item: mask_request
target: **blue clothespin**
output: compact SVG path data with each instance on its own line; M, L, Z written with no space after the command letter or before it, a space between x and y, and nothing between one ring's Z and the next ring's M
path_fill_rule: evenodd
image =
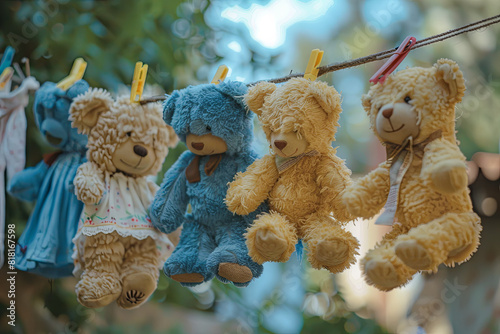
M11 46L7 46L7 47L4 52L3 56L0 62L0 74L3 73L3 72L6 68L11 66L15 52L15 51Z

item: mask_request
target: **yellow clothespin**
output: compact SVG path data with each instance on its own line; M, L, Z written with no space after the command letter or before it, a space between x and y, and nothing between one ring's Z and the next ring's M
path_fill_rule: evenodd
M211 82L211 83L216 84L218 84L224 81L227 75L229 70L227 66L226 65L222 65L220 66L219 66Z
M140 102L144 88L148 69L148 64L144 65L140 61L136 63L133 78L130 97L130 102Z
M58 83L57 87L63 90L67 90L68 89L77 81L82 79L84 75L87 65L87 63L82 59L84 58L77 58L74 62L71 70L69 75Z
M319 71L318 66L320 65L324 52L324 51L317 49L312 50L304 75L304 78L308 79L312 81L316 80Z
M0 90L3 90L8 82L10 81L13 75L14 71L12 67L6 67L0 76Z

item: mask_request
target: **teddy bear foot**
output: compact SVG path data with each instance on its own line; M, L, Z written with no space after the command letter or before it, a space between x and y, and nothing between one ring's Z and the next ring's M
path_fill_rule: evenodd
M230 263L226 262L224 263L220 263L218 269L218 275L225 278L230 281L236 283L246 283L250 281L253 277L251 270L248 267L240 265L236 263Z
M432 262L430 255L427 249L414 240L407 240L398 243L395 248L395 253L401 260L404 264L413 269L418 270L430 270Z
M325 266L335 266L345 262L346 258L348 257L349 247L346 243L339 240L329 240L320 242L317 246L317 250L315 256L318 261Z
M255 248L266 261L278 261L287 250L288 246L287 242L285 239L278 236L271 231L267 229L259 229L256 234L254 244L255 244Z
M123 281L123 287L121 295L117 301L117 303L121 308L126 309L132 309L138 307L148 299L151 294L155 291L156 287L156 281L150 274L144 273L135 273L125 277Z
M121 287L118 281L114 277L100 276L92 277L85 275L76 286L76 292L77 298L80 304L88 308L98 308L106 306L117 299L121 292Z
M391 262L385 261L370 260L364 264L364 269L367 283L376 287L381 290L385 291L389 291L395 288L400 286L402 284L399 279L395 268Z
M181 274L178 274L172 275L169 277L176 281L182 283L202 283L204 280L204 276L198 273L185 273Z

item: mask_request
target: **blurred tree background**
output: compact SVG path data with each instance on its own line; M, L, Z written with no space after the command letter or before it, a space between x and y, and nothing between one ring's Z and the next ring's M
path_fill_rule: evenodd
M32 73L40 82L61 80L67 75L75 58L82 57L89 63L84 78L93 87L102 87L118 93L126 93L125 86L130 85L135 62L140 60L149 65L146 95L155 95L209 81L218 65L225 63L231 68L230 79L249 82L303 71L312 48L325 49L323 64L359 57L397 46L406 35L424 38L499 13L500 5L497 0L474 2L464 0L422 1L418 2L362 0L349 1L289 0L289 10L257 13L271 3L287 7L283 0L242 1L170 0L81 1L59 0L23 1L8 0L0 2L0 53L9 44L16 49L15 62L26 56L31 60ZM304 264L294 263L301 271L291 275L300 281L299 302L289 301L277 290L250 306L245 292L217 282L197 290L186 289L162 276L153 300L136 311L123 312L112 306L98 310L86 310L78 304L73 291L75 279L49 281L38 276L18 274L18 313L23 329L7 327L4 306L0 311L1 333L39 332L134 333L138 331L174 333L240 333L255 332L272 333L274 327L265 317L272 312L285 314L274 323L287 322L287 317L300 318L294 331L336 333L348 332L385 333L367 309L351 310L339 291L333 277L312 271ZM458 135L462 149L469 159L476 151L497 152L500 140L500 114L496 107L500 94L500 56L498 26L460 37L413 51L401 66L431 66L439 57L448 57L458 61L468 81L468 92L457 112ZM368 79L382 63L371 64L322 76L343 94L343 113L337 139L339 154L355 172L364 172L384 157L372 152L382 152L368 130L368 120L361 106L360 97L368 88ZM37 130L31 109L28 105L27 166L33 166L41 160L41 156L51 150ZM34 205L7 197L7 223L15 223L19 237ZM185 148L181 143L166 159L163 171L167 170ZM229 317L225 305L232 305L246 314ZM290 265L278 265L277 286ZM273 46L258 38L276 36ZM0 303L6 304L6 293L0 291ZM312 12L311 17L302 16L305 7ZM6 288L3 278L0 287Z

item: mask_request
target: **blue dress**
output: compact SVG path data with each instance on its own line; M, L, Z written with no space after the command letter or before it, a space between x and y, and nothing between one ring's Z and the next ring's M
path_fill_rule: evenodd
M74 193L73 179L79 166L86 161L86 136L77 133L76 129L72 128L69 119L69 109L72 99L78 95L85 92L89 87L85 81L81 80L73 85L68 91L63 91L50 82L46 82L37 92L35 97L34 110L37 125L47 141L60 151L45 155L43 160L37 166L28 168L16 174L11 180L8 186L9 193L18 198L27 201L37 200L36 205L16 246L16 268L51 278L63 277L72 275L73 265L72 255L73 251L72 239L76 233L80 216L83 209L83 203L79 201Z

